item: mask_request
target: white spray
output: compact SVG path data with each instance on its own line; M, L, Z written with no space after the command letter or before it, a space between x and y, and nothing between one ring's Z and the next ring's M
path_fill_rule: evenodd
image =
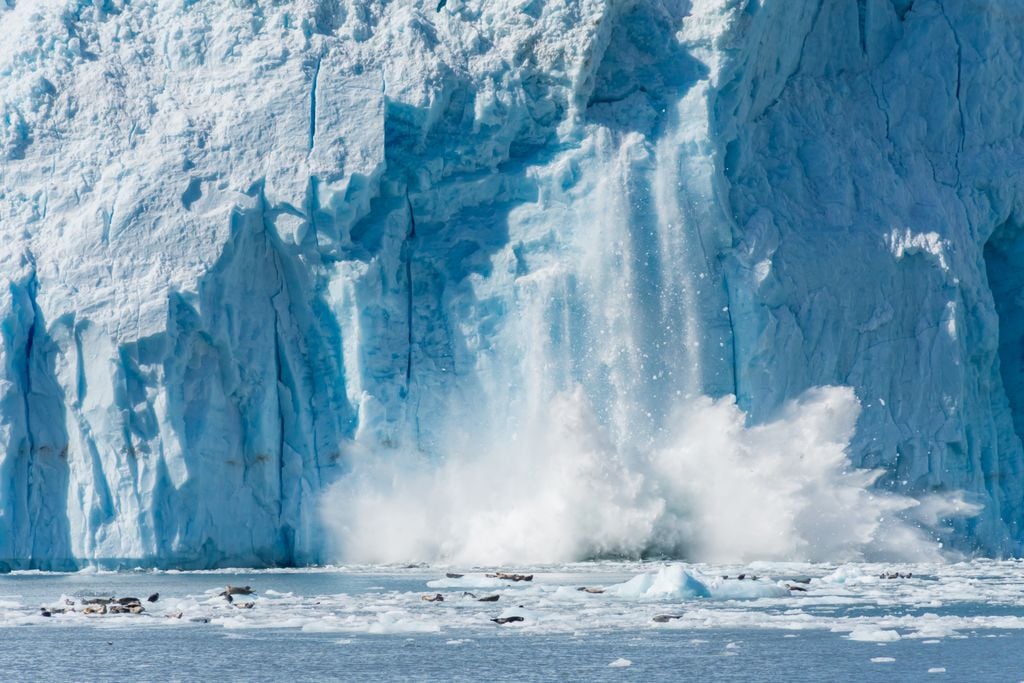
M676 431L649 452L613 445L580 391L561 394L523 420L528 429L498 438L454 428L450 453L437 464L418 453L391 451L368 454L328 498L328 516L346 559L365 562L444 561L464 563L557 562L599 557L638 557L645 553L719 562L761 559L823 561L870 559L937 559L940 546L904 514L919 504L914 499L870 490L878 472L850 468L846 450L860 406L848 388L830 387L811 390L786 406L777 420L751 428L731 399L694 398L678 408ZM973 512L969 505L961 504L960 515Z

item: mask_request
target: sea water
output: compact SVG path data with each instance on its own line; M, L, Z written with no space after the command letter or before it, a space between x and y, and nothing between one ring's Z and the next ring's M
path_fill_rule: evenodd
M1024 679L1024 562L980 561L915 565L760 563L741 565L685 565L678 563L589 563L504 569L533 575L533 581L514 582L486 576L497 568L426 566L360 566L264 571L16 573L0 577L0 679L5 680L527 680L898 680L977 680L1018 681ZM139 615L82 615L84 599L113 596L139 596L147 610ZM227 585L252 587L253 595L236 595L232 604L220 595ZM40 607L66 607L72 602L76 611L44 617ZM521 615L522 620L499 625L491 619ZM498 594L497 602L480 602L476 598ZM440 594L444 601L423 600Z

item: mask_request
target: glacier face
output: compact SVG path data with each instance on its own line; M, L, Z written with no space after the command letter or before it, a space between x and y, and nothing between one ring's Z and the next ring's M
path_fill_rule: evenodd
M808 388L833 384L853 386L864 407L849 454L855 465L885 470L877 486L913 496L960 489L986 508L978 517L956 522L955 543L990 553L1018 552L1024 487L1020 472L1024 401L1021 199L1024 3L975 0L564 0L450 0L446 2L7 0L0 2L0 275L0 565L59 568L87 560L187 566L302 563L324 559L318 494L364 460L396 448L442 456L455 426L514 435L528 412L558 392L580 391L613 442L653 443L672 423L680 399L731 394L754 421L767 420Z

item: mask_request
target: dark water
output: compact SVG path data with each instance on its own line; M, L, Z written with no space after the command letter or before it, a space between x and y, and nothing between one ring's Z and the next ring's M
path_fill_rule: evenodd
M590 680L693 681L901 681L934 680L965 681L1020 681L1024 675L1024 638L1015 633L999 633L997 638L974 637L928 645L908 640L884 645L838 641L834 634L812 631L792 640L779 631L622 632L587 635L579 638L563 635L540 636L520 633L465 634L473 640L456 645L445 644L459 634L403 636L385 635L338 638L337 634L315 634L273 629L235 634L210 625L184 630L132 630L71 627L59 629L25 627L0 629L5 651L0 656L0 676L9 681L95 680L100 681L149 680L157 681L428 680L586 681ZM621 656L633 662L628 668L610 668L606 665ZM871 663L872 657L893 657L894 663ZM928 668L945 667L946 674L928 674Z

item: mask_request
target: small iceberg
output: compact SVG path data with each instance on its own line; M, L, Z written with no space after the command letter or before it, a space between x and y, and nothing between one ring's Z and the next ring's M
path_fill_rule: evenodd
M604 591L607 594L630 598L710 598L711 593L706 583L697 576L698 572L688 569L684 564L665 566L655 573L646 573L638 575L623 583L610 586Z
M726 600L743 599L752 599L789 596L789 592L784 586L768 579L754 579L740 580L706 576L697 570L683 564L665 566L657 571L638 575L623 583L608 587L604 593L621 597L651 599L683 599L706 598Z

